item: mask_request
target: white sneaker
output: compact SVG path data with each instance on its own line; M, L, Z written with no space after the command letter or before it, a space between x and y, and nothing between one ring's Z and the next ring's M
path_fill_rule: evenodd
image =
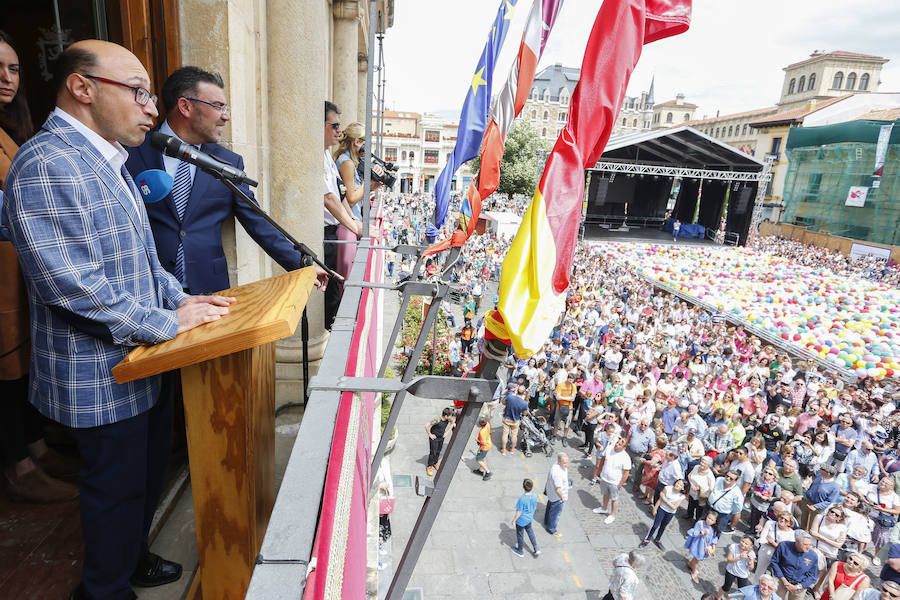
M879 557L875 556L873 556L872 563L875 566L880 566L882 563L881 559Z
M604 523L607 524L612 524L615 520L615 515L609 515L604 519Z
M598 507L592 510L596 514L608 514L609 510L605 508L601 507Z

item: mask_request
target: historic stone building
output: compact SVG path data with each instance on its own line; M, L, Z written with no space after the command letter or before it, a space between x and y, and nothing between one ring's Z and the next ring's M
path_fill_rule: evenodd
M534 126L542 139L555 140L567 123L569 103L580 76L580 69L562 66L558 63L545 68L536 74L531 92L519 117L528 121ZM636 97L626 96L613 128L612 134L631 133L649 130L652 126L654 102L653 80L648 90Z
M855 92L877 92L880 85L880 75L883 65L890 60L882 57L843 51L824 52L814 51L808 59L784 67L785 75L779 103L780 110L787 110L804 106L811 101L819 101Z
M692 119L697 108L697 105L683 101L686 96L682 93L677 93L675 99L662 103L653 106L652 129L669 128L683 125Z

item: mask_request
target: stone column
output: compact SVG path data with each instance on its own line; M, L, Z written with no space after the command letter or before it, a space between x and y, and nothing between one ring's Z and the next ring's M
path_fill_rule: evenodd
M357 119L358 113L358 57L359 35L359 0L333 0L334 26L333 79L333 90L332 99L337 105L341 112L341 122L346 125Z
M357 112L357 121L365 125L366 113L367 89L368 59L366 55L360 53L358 56L358 89ZM377 82L373 80L373 86L377 86ZM373 119L373 131L376 125ZM376 108L373 99L373 110Z
M327 96L328 33L327 26L330 17L327 3L319 0L299 3L294 0L267 0L268 101L271 174L271 204L274 217L299 240L323 258L323 130L324 112L323 103ZM276 402L300 401L302 397L302 348L299 328L297 334L279 343L276 352ZM309 358L315 368L323 353L328 334L324 329L323 293L313 290L307 306L310 334Z

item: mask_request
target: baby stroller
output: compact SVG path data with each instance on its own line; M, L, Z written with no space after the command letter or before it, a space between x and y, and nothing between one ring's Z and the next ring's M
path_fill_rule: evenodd
M548 430L549 426L544 417L533 417L528 414L523 413L521 417L520 428L520 445L526 457L530 457L535 450L544 452L548 457L552 455L553 449L549 441Z

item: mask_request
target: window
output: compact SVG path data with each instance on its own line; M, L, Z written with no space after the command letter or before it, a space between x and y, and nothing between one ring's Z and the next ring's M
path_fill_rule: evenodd
M668 111L666 118L666 123L672 123L673 121L673 113L669 112Z
M534 119L536 119L536 110L532 110L531 114L531 118Z
M717 127L715 130L715 132L714 137L718 138L719 137L720 129Z
M409 153L409 157L410 161L414 160L415 156L414 151L410 151Z
M545 110L543 113L543 120L548 120L549 116L549 112Z
M690 119L690 115L689 113L685 113L683 119L685 121L691 120Z
M397 148L385 148L384 160L388 162L397 162Z
M742 135L745 135L746 137L748 130L748 125L746 124L744 124L742 128Z
M805 199L806 202L819 202L819 193L822 177L822 173L814 173L810 175L809 183Z
M425 135L425 142L440 142L440 131L432 130L426 130Z
M424 150L424 162L427 164L437 164L439 160L439 154L438 150Z
M401 160L405 161L407 158L407 153L404 149L401 154L402 156Z
M865 73L860 77L859 84L859 91L865 91L868 89L869 79L869 74Z
M558 114L558 118L557 120L561 122L565 122L567 119L567 113L565 112L561 112Z
M627 120L626 118L622 118L622 125L623 127L627 126Z
M798 83L798 93L802 93L805 89L806 80L805 76L801 76Z
M560 96L560 104L564 106L568 105L569 100L568 95L564 94Z
M543 95L543 100L546 102L550 100L550 93L549 89L545 89Z
M855 89L857 77L855 72L851 72L847 77L846 82L846 90L853 90Z
M729 126L728 129L727 133L727 137L731 137L732 136L733 126Z
M782 137L774 137L772 141L770 153L775 156L775 162L779 161L780 157L780 148L782 141Z
M834 75L832 86L833 89L841 89L843 82L843 73L840 71Z
M636 128L638 126L638 122L636 118L635 120L634 118L632 126Z
M815 88L816 78L816 74L811 74L809 77L808 85L807 89L810 90L814 90Z
M547 130L545 126L543 129L542 127L542 137L546 137L547 135Z
M650 121L645 121L644 123L644 127L645 129L649 129L651 124Z
M794 93L795 91L796 79L792 78L789 83L787 94L789 95Z

